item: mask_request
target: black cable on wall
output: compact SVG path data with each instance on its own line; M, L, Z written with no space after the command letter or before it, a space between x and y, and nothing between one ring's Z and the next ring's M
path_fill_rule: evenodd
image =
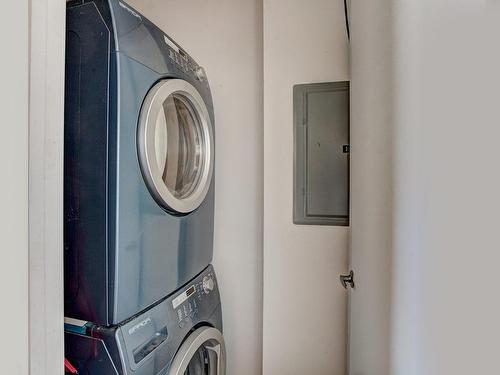
M344 0L344 10L345 20L347 36L350 41L350 33L349 18L348 11L347 0Z

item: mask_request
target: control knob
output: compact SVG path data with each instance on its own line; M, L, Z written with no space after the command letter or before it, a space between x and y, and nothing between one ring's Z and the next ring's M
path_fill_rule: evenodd
M194 72L196 77L199 81L206 81L206 74L204 68L200 66L198 66L195 70Z
M214 290L215 284L215 283L212 277L208 276L205 276L203 279L202 284L204 292L207 294Z

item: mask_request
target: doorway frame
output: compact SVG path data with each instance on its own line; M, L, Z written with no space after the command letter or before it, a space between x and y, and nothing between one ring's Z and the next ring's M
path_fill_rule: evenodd
M30 0L29 31L29 183L29 372L33 375L55 375L64 373L64 315L63 262L63 180L64 108L65 17L66 0Z

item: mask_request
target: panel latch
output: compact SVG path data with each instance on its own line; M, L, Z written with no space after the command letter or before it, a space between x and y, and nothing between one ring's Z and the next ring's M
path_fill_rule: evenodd
M349 284L350 288L354 289L355 285L354 280L354 273L352 269L348 275L340 275L340 281L343 287L346 289Z

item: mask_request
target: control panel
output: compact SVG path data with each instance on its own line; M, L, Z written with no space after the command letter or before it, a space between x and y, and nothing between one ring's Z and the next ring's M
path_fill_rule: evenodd
M202 306L210 303L211 298L210 294L215 290L216 286L215 276L211 270L200 278L199 278L193 283L189 285L172 300L172 307L176 313L178 325L182 328L187 320L195 320Z
M169 57L171 61L175 63L178 68L186 73L194 74L196 78L200 81L206 81L206 74L203 68L195 63L186 52L176 45L168 36L164 35L164 42L168 45L169 49Z
M122 325L119 328L123 342L123 347L128 359L128 363L134 371L147 362L147 358L167 350L171 350L170 345L176 346L170 340L180 337L184 337L187 332L198 323L208 321L219 307L220 302L215 273L213 267L209 265L201 274L175 293L147 311Z

